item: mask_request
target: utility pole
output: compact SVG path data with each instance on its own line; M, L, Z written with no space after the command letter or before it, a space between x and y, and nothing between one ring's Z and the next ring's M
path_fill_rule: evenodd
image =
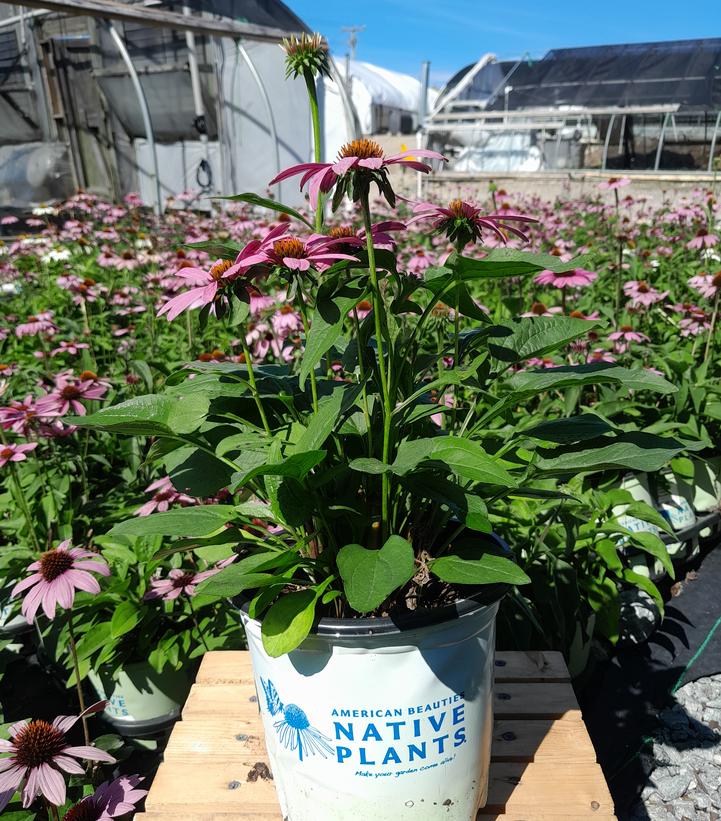
M365 31L366 27L365 25L355 25L351 26L346 26L342 27L342 31L349 33L348 43L350 58L355 61L356 57L356 47L358 41L357 34Z

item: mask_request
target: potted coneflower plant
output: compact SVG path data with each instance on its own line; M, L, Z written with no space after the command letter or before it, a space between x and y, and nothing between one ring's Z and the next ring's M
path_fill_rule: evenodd
M637 394L672 393L675 387L657 373L602 362L543 369L523 367L597 328L599 323L565 315L511 318L494 323L473 297L476 286L548 271L563 274L588 263L506 247L483 248L484 237L521 244L535 219L509 210L487 214L476 204L455 200L444 208L427 203L415 205L414 224L447 238L450 250L443 264L426 268L422 278L407 274L397 260L386 222L374 222L370 195L380 193L391 210L397 204L390 171L398 166L424 174L445 158L428 149L387 156L375 141L361 138L344 145L336 162L321 162L318 130L316 160L285 170L270 184L299 175L316 213L313 221L285 205L245 193L235 199L281 213L284 219L244 249L218 240L200 244L218 260L184 278L193 286L160 309L169 319L198 310L201 322L226 322L236 328L245 353L240 362L194 362L168 378L165 389L74 420L76 424L153 439L147 458L162 463L177 491L198 496L228 489L225 503L173 509L118 524L112 536L156 535L172 541L165 550L197 549L198 544L231 546L238 559L199 586L198 593L236 602L247 634L273 775L284 817L292 821L331 821L342 805L344 816L389 821L423 817L470 821L485 800L490 752L495 618L500 598L514 586L526 584L524 544L507 545L493 532L496 506L511 497L563 497L554 479L601 470L656 470L685 448L684 442L612 424L591 412L564 415L562 403L540 425L524 425L524 408L538 396L602 385ZM300 358L266 365L254 362L245 339L250 299L278 282L301 319L304 350ZM327 54L321 38L304 37L286 44L289 74L305 80L314 114L316 78L327 71ZM328 220L347 198L355 206L360 225L339 225Z

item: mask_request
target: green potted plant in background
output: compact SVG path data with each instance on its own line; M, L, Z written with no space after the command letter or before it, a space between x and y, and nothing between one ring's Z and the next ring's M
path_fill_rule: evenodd
M598 414L574 411L580 389L610 386L621 396L673 394L675 386L654 372L601 363L531 370L523 365L585 335L599 323L567 316L512 318L494 323L471 296L478 281L497 283L545 270L563 274L583 263L506 248L473 250L487 232L498 241L522 237L532 218L507 212L485 215L471 203L453 201L447 209L418 204L414 218L447 237L454 249L442 265L426 269L423 279L405 274L390 247L389 223L374 223L370 195L378 191L393 209L396 199L388 172L397 164L424 173L439 155L422 150L386 157L376 142L359 139L344 146L336 163L308 163L284 171L275 181L301 174L317 213L313 225L290 207L246 193L235 198L282 213L285 220L243 248L221 240L201 244L219 259L208 270L182 269L190 287L160 309L168 318L199 308L202 322L225 321L237 328L245 352L242 362L194 362L168 378L164 391L135 398L73 422L103 431L156 438L146 458L162 463L178 491L206 497L228 488L225 503L175 509L115 525L109 537L175 537L166 550L223 549L239 558L198 586L199 593L222 602L237 596L252 658L268 749L283 814L292 821L375 817L378 821L443 816L456 821L469 821L485 801L490 750L495 619L501 596L530 579L524 568L536 560L529 543L508 544L494 532L514 499L563 499L569 495L559 484L576 475L612 470L658 470L689 443L608 422ZM286 364L256 366L245 341L250 300L268 280L285 282L287 298L303 325L304 352ZM314 103L316 75L326 70L327 52L319 37L287 43L289 72L304 77ZM326 226L324 208L337 210L346 196L355 204L362 226ZM534 425L523 424L532 405L537 408ZM613 573L598 584L614 585Z
M209 649L240 647L236 618L217 602L196 595L196 585L219 571L215 559L233 556L229 548L200 548L197 554L188 551L182 567L180 553L174 556L168 569L160 538L149 536L141 538L99 536L95 543L111 571L100 592L75 607L72 627L76 645L75 657L66 652L70 642L69 621L56 620L43 627L43 648L53 661L64 665L68 686L76 685L75 658L81 681L88 679L98 697L106 701L103 717L122 735L138 738L155 735L167 729L178 718L193 679L199 657Z

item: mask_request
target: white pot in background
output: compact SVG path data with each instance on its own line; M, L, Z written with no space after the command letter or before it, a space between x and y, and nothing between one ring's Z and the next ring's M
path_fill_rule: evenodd
M636 501L644 502L655 509L656 504L651 493L647 474L641 473L639 474L628 474L623 477L620 484L620 488L629 492ZM656 525L634 517L625 515L628 505L618 505L613 508L612 513L623 527L633 532L650 532L658 535L660 531Z
M657 559L646 553L634 553L627 557L629 567L632 571L653 581L658 581L666 575L666 571L662 563Z
M113 676L109 670L101 668L98 672L91 670L87 676L101 699L107 699L108 703L103 714L115 727L127 726L130 731L135 725L148 730L153 723L166 723L177 718L190 689L191 679L187 671L168 668L159 673L147 662L130 663L122 668Z
M718 511L721 505L721 485L717 474L712 465L705 461L694 460L694 472L691 502L694 509L699 513L709 513Z
M687 497L672 471L666 470L659 474L657 508L675 531L679 531L693 526L696 521L695 512ZM668 543L667 547L670 557L675 560L686 558L691 548L691 542L679 542Z
M466 599L451 607L417 613L405 619L320 620L317 629L294 651L278 658L269 657L263 648L259 623L241 612L248 640L271 767L284 819L295 821L470 821L486 800L493 719L492 715L495 627L498 600L506 588L485 592L484 603Z

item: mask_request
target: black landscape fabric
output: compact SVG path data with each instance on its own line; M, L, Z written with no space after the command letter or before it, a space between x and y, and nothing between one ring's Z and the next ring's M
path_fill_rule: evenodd
M681 593L667 602L665 620L645 645L620 649L617 654L579 695L585 721L620 815L634 801L646 782L642 758L638 754L644 743L657 727L656 713L673 703L673 692L685 683L721 672L721 572L721 548L717 547L707 554L693 576L682 583Z

